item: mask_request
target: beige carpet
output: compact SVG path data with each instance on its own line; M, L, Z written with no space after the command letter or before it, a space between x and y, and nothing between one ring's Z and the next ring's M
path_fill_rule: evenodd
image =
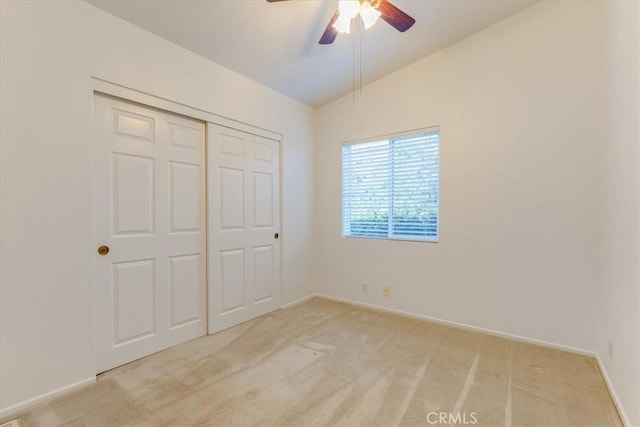
M464 425L530 425L543 426L582 425L602 426L621 425L614 406L593 359L569 353L315 298L303 304L268 315L212 336L203 337L103 374L95 385L33 409L20 417L24 426L126 426L131 425L176 426L199 425L343 425Z

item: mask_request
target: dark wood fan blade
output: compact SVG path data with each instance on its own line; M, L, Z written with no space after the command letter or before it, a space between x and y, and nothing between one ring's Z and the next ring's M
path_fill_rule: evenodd
M408 15L386 0L381 0L378 9L381 13L380 19L382 19L401 32L404 32L410 28L415 23L415 19Z
M319 41L319 44L329 44L333 43L337 36L339 32L332 26L338 18L339 12L337 9L329 22L326 28Z

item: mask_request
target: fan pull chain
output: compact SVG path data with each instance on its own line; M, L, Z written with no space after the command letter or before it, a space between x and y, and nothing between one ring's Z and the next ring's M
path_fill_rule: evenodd
M356 79L356 68L355 49L356 47L355 42L355 38L352 38L352 100L355 105L355 99Z
M362 94L362 35L363 31L359 31L359 45L360 43L359 50L359 92L361 96Z
M358 44L357 51L358 60L356 60L356 37L352 37L352 56L353 54L352 63L352 94L353 102L355 105L356 91L358 89L359 94L362 95L362 39L363 27L356 24L354 32L357 32Z

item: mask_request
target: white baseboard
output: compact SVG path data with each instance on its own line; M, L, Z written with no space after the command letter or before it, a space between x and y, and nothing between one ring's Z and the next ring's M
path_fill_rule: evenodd
M77 382L43 394L34 398L22 402L9 407L0 409L0 419L11 418L37 404L39 404L72 392L90 385L96 382L96 376L91 377Z
M322 294L317 294L314 296L334 301L372 309L426 321L482 333L537 345L587 356L592 357L596 357L596 353L588 350L567 346L545 341L502 332L447 320L437 318L389 308L331 296Z
M303 303L307 301L316 296L318 296L316 294L312 294L294 301L288 303L281 306L281 309L284 309L292 307Z
M615 405L619 415L622 421L625 426L631 426L629 419L626 414L615 390L600 357L599 353L595 353L595 358L601 374L607 386L609 392Z

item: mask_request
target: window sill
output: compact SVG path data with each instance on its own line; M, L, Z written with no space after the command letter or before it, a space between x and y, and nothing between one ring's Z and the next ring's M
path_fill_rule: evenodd
M413 242L418 243L435 243L435 244L439 243L439 239L435 239L431 240L413 238L407 237L409 238L395 237L383 237L361 236L348 236L342 235L342 239L359 239L368 240L391 241Z

